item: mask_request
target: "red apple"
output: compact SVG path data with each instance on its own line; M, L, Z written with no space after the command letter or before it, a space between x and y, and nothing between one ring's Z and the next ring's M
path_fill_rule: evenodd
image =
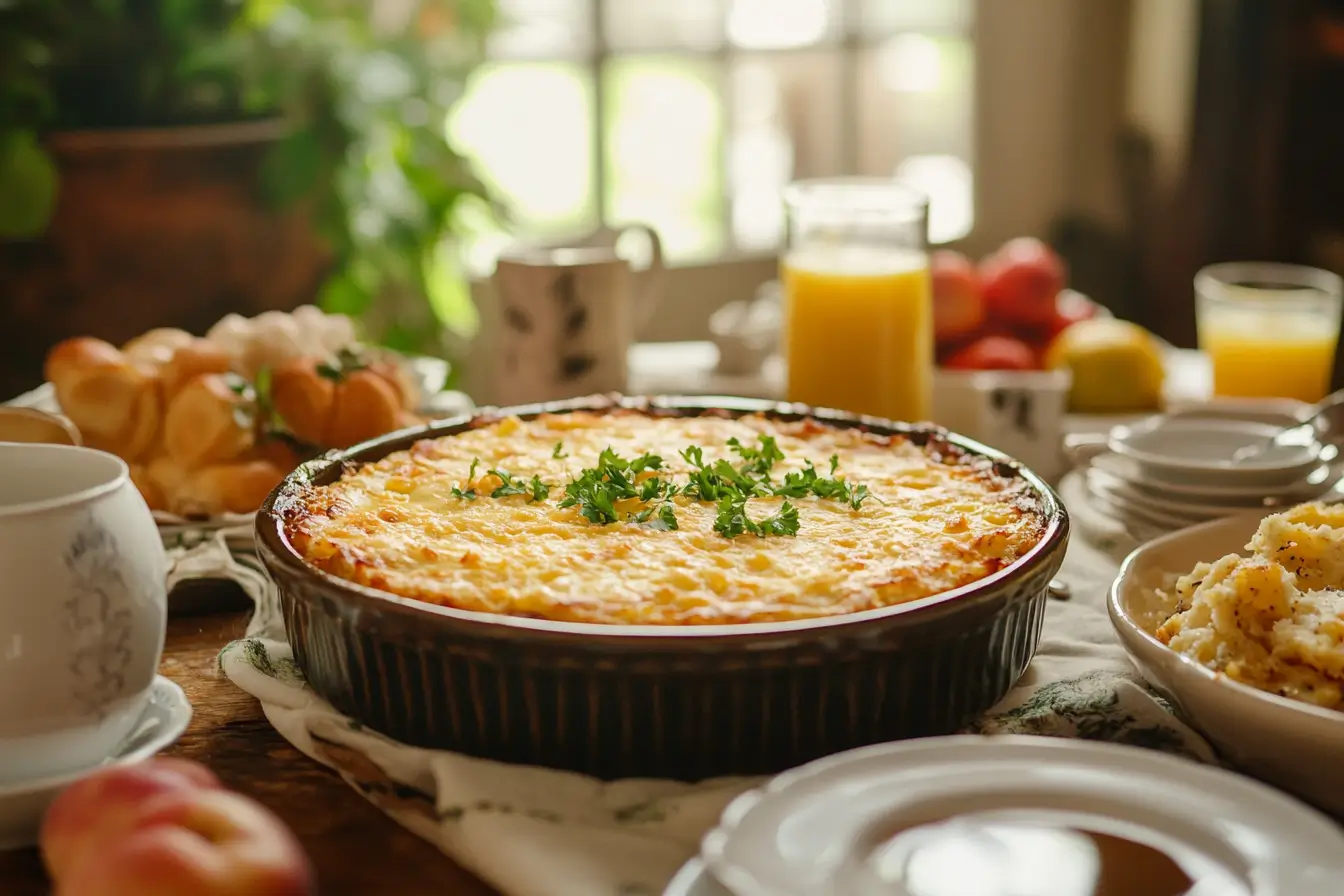
M127 766L114 766L76 782L58 796L44 816L40 838L44 862L53 878L58 879L63 871L82 864L87 854L124 835L138 823L137 819L147 804L162 796L205 789L217 789L222 786L214 774L203 766L186 760L165 758Z
M979 272L983 288L984 302L990 315L1015 324L1040 325L1047 323L1055 313L1057 297L1064 287L1066 278L1063 262L1049 246L1034 238L1025 237L1008 241L998 251L982 261Z
M1066 289L1057 296L1055 313L1047 320L1039 324L1019 327L1017 335L1043 352L1063 331L1076 322L1095 318L1102 312L1101 306L1080 293Z
M932 284L935 338L940 344L972 334L985 320L985 310L978 273L973 263L961 253L949 250L938 250L933 253L930 260Z
M226 790L194 790L164 794L146 803L133 825L119 838L104 840L99 849L89 852L80 863L58 877L54 896L306 896L315 892L312 871L296 839L280 820L254 801Z
M955 370L1033 370L1039 368L1037 353L1027 343L1013 337L992 335L980 338L962 348L946 359L943 366Z

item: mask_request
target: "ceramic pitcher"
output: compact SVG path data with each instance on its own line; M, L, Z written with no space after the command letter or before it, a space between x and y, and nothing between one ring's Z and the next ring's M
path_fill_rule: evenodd
M585 240L566 246L517 246L502 254L486 290L476 292L482 323L473 376L473 394L478 402L506 405L553 400L589 394L625 390L627 378L627 354L637 331L649 321L662 292L662 251L656 233L644 225L633 225L617 230L603 229ZM616 250L617 237L631 230L645 233L652 250L648 267L638 271Z

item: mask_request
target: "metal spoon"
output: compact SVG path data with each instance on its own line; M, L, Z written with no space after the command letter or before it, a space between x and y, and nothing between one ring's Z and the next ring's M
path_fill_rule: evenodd
M1289 436L1302 430L1306 429L1314 433L1316 423L1324 413L1344 403L1344 389L1327 396L1312 407L1312 412L1308 417L1297 423L1283 429L1263 441L1244 446L1233 453L1232 460L1234 464L1246 462L1262 455L1277 445L1290 443Z

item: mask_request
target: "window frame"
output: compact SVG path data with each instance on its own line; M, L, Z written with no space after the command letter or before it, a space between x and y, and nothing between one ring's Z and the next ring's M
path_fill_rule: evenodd
M968 39L975 54L972 147L974 221L970 233L943 246L982 255L1012 236L1027 234L1045 236L1056 218L1070 208L1070 188L1097 193L1096 182L1112 174L1109 164L1089 172L1088 184L1076 184L1074 156L1085 138L1076 133L1076 123L1084 118L1094 127L1099 123L1095 107L1111 103L1101 92L1109 75L1088 76L1089 65L1095 66L1099 41L1121 40L1120 34L1099 37L1090 6L1071 0L1021 0L1013 4L984 0L972 0L969 23L965 27L910 29L924 34L954 34ZM649 342L707 338L709 315L728 302L752 297L777 271L778 252L728 250L711 261L668 266L662 302L638 338ZM598 219L604 224L609 180L604 148L605 91L602 74L606 61L625 55L667 55L719 61L722 72L733 58L791 53L808 48L771 49L739 48L726 41L711 49L699 50L682 46L642 46L637 50L615 50L605 38L603 5L634 0L592 0L590 14L591 47L571 56L508 54L490 57L492 62L559 61L585 66L593 74L592 173ZM845 171L857 171L860 52L893 36L867 37L858 32L858 0L845 0L839 35L812 47L834 48L840 55L841 157ZM723 90L723 117L731 121L731 91ZM731 221L731 194L724 190L722 215ZM1104 120L1119 123L1119 111Z

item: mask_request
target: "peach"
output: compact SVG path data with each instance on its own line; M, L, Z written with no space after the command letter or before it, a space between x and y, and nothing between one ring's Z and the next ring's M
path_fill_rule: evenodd
M985 309L981 293L981 285L976 268L966 256L952 250L940 250L933 253L930 260L935 338L941 344L969 335L979 328L985 320Z
M77 782L62 792L49 808L43 820L40 838L43 859L52 878L59 878L62 872L82 864L85 856L136 826L146 804L161 796L204 789L216 789L222 786L214 774L203 766L188 760L165 758L132 765L109 767Z
M315 892L311 867L295 837L278 818L254 801L226 790L185 790L162 795L150 801L122 837L107 840L56 881L55 896L302 896Z

